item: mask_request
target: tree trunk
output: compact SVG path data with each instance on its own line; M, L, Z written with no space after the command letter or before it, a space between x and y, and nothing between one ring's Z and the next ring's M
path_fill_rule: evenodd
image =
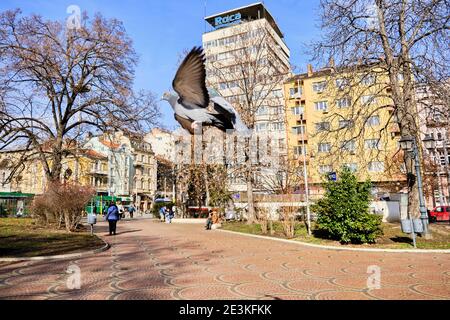
M246 164L247 166L247 198L248 202L247 223L252 225L255 221L255 209L254 205L253 184L253 173L251 161L252 160L248 159Z
M206 164L204 167L204 172L203 172L205 184L206 195L205 206L208 207L210 206L210 190L209 186L208 171L208 167Z

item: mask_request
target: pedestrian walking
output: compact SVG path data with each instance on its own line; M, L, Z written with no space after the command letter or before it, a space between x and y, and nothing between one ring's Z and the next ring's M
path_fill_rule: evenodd
M167 216L167 221L168 223L172 223L172 219L174 218L174 212L170 209L168 209Z
M131 205L129 209L129 214L131 219L133 219L134 213L136 210L134 206L135 205Z
M206 224L205 229L207 230L211 230L211 227L213 223L212 218L212 210L210 210L209 213Z
M124 207L121 202L117 207L119 212L120 219L124 218L125 216L125 212Z
M160 221L163 222L165 221L166 209L166 207L164 206L162 207L161 207L159 211L160 215Z
M116 235L116 233L117 221L120 220L120 214L118 208L114 202L111 202L108 208L106 219L108 221L109 225L109 235Z

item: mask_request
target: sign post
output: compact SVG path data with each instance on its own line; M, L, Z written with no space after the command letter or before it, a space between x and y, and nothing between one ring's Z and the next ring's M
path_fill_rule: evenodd
M335 172L330 172L329 175L329 180L332 181L336 182L337 180L337 173Z
M88 214L88 224L90 225L91 229L91 236L95 235L94 234L94 225L96 224L97 220L96 214Z

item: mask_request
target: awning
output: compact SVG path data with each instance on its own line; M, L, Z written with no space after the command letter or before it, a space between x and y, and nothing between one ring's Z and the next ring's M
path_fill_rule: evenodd
M35 196L34 194L29 194L17 192L0 192L0 198L11 198L15 199L20 198L31 198Z

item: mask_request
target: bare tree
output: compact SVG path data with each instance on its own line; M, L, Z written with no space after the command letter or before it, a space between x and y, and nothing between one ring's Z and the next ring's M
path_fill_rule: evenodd
M425 1L421 0L321 0L321 26L324 31L324 37L314 45L314 57L323 62L334 58L337 66L355 68L366 65L366 70L373 70L372 66L376 66L379 75L387 75L386 88L379 87L381 95L388 94L392 102L391 116L385 125L398 124L400 135L416 137L418 143L417 106L415 95L415 82L433 78L428 74L448 73L449 39L450 17L448 0ZM415 186L415 179L413 162L407 154L405 160L409 181L409 209L413 217L418 215L418 192ZM361 119L361 114L354 114ZM364 118L369 119L368 113Z
M275 89L281 89L280 85L290 72L289 67L282 63L276 54L277 44L268 26L261 22L253 25L242 26L226 38L227 44L227 53L210 54L207 47L207 78L208 86L212 87L228 100L235 108L248 128L258 131L258 116L266 112L271 116L270 122L284 123L283 96L274 94ZM258 183L255 179L255 174L259 168L253 164L250 154L250 140L247 138L245 148L246 158L242 164L234 164L230 169L234 175L241 175L246 182L248 203L248 220L250 224L255 221L254 190Z
M108 20L97 14L91 19L84 15L82 26L69 30L63 22L55 21L48 21L37 15L21 16L20 10L1 12L0 20L0 151L7 153L20 151L22 156L17 161L18 166L25 161L38 160L43 166L47 180L54 181L60 178L63 158L72 152L69 147L75 146L67 141L77 141L84 132L94 130L106 131L116 128L126 127L136 131L144 129L156 122L159 113L152 94L144 92L134 93L132 88L137 57L130 40L121 22L115 19Z

